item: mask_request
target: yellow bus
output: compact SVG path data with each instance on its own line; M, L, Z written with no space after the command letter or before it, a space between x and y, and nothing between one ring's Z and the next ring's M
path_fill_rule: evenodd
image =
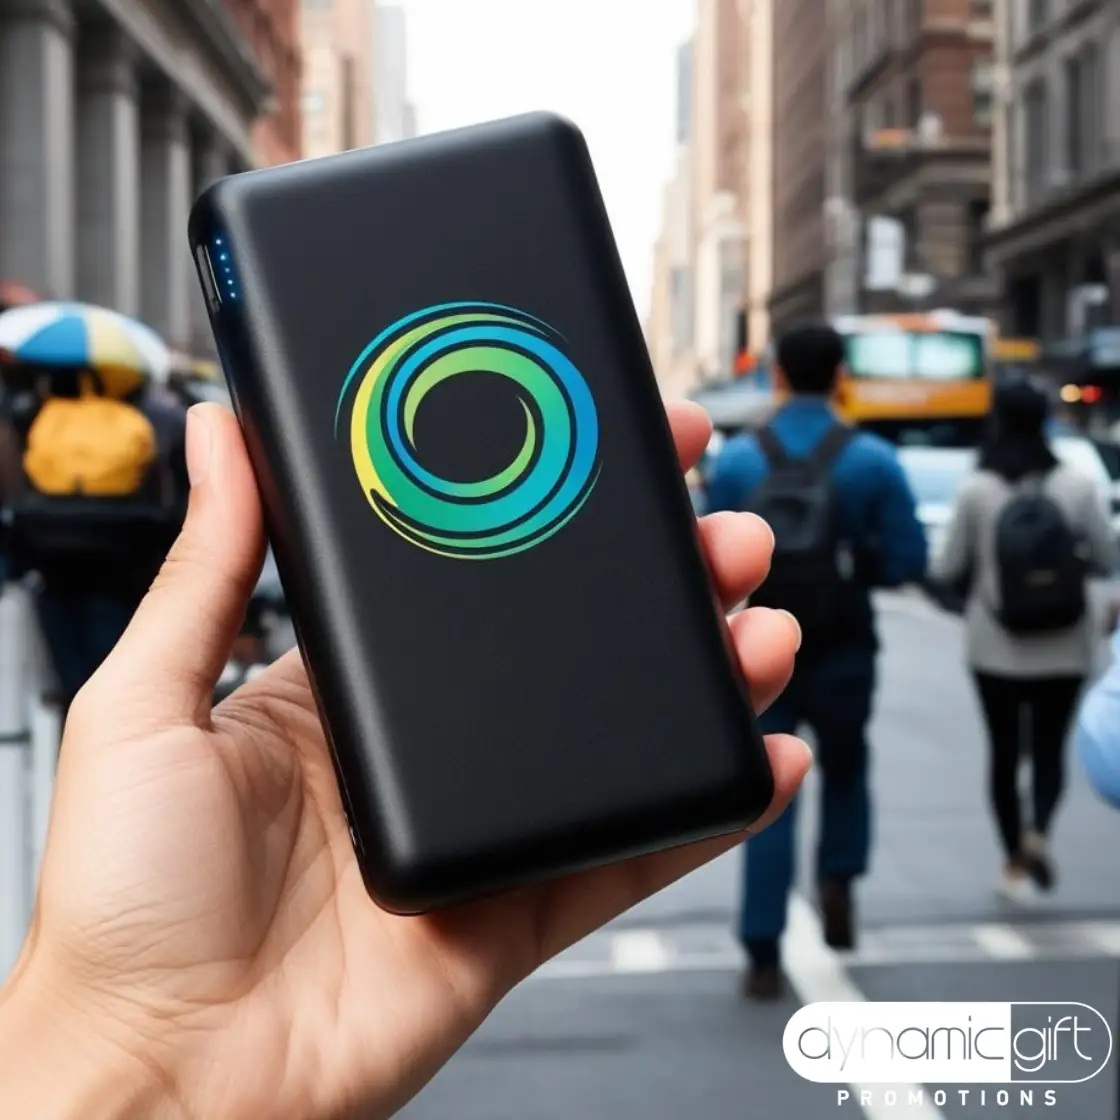
M837 404L844 417L854 424L876 426L878 422L980 421L990 408L989 350L995 334L990 320L946 310L915 314L839 316L832 322L846 341L846 371L838 387Z

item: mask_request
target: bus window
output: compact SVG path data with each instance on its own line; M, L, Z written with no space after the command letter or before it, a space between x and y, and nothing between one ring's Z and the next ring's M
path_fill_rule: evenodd
M985 375L985 340L977 333L950 331L912 332L896 331L868 331L849 334L847 338L847 364L850 375L856 378L879 379L916 379L932 381L949 381L979 379Z

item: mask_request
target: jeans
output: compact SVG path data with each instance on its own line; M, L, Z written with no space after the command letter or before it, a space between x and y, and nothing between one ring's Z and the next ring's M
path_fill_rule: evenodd
M64 706L68 707L77 693L113 649L129 623L136 604L132 597L101 592L65 591L46 585L37 596L38 617L60 687Z
M1011 678L976 672L975 678L986 721L990 746L990 795L1006 857L1018 855L1022 840L1022 815L1018 780L1021 760L1026 756L1031 762L1032 790L1032 827L1043 836L1047 834L1064 785L1064 746L1083 681L1080 677L1030 678Z
M869 750L866 731L871 714L875 680L874 653L868 649L844 649L797 668L788 689L759 720L763 733L795 733L804 725L814 731L816 764L822 785L820 840L817 855L818 878L848 881L866 873L871 843L871 804L869 786ZM776 959L776 943L786 927L788 898L797 873L795 848L797 800L775 822L745 845L743 901L738 930L741 941L757 959L759 942L767 944Z

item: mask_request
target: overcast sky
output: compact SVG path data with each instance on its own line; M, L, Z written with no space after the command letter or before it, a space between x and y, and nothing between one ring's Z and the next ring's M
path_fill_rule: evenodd
M644 315L648 304L653 245L659 226L662 188L671 171L674 146L676 47L691 33L695 0L397 0L407 12L409 86L421 131L428 132L536 109L553 109L573 119L586 133L639 312Z

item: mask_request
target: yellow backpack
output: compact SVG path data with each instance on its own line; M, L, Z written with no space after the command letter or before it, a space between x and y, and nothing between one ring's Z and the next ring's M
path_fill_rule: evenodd
M29 431L23 461L24 471L30 485L40 494L55 497L132 497L141 493L157 454L156 434L150 421L139 409L126 402L96 395L84 385L78 398L53 397L44 402Z

